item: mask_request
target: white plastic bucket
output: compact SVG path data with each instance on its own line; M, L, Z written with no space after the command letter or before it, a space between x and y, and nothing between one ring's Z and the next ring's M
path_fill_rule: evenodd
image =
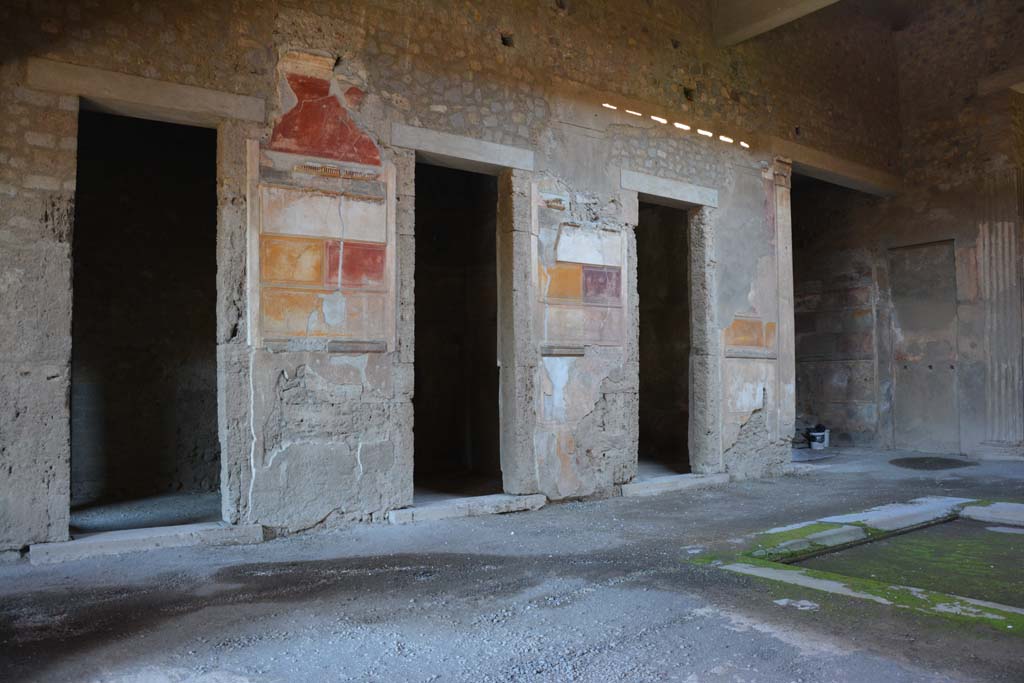
M830 430L826 429L818 432L813 431L809 432L810 438L810 445L813 450L823 450L829 447L829 440Z

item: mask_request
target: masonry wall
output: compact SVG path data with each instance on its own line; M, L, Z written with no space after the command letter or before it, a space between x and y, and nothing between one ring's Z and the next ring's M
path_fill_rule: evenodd
M619 173L624 168L717 190L719 205L694 214L695 331L702 335L691 351L695 394L702 397L694 469L746 476L775 471L784 459L792 389L786 349L775 344L789 235L786 178L756 144L750 151L653 122L647 114L665 115L743 139L751 132L795 139L857 162L887 168L898 140L892 44L887 29L845 2L727 51L712 46L708 3L631 2L597 6L521 0L500 5L438 2L270 2L244 7L225 2L6 3L0 13L7 35L0 72L0 195L2 375L0 543L5 547L67 538L70 279L77 97L30 87L26 59L39 58L263 98L269 115L263 124L224 116L218 126L218 401L224 518L290 531L380 515L411 503L414 294L414 151L391 145L392 125L404 124L532 150L534 170L505 171L499 182L499 237L507 241L503 328L517 333L503 353L502 411L506 418L502 457L506 491L568 498L609 492L635 474L638 366L635 265L636 192L622 189ZM389 265L378 289L355 297L386 306L353 320L364 332L334 325L345 288L316 290L314 271L287 273L288 284L306 292L264 321L266 289L282 288L255 271L262 245L254 199L269 181L354 194L363 182L371 199L387 201L387 235L378 250ZM579 264L581 299L558 303L540 291L541 271ZM336 136L303 146L298 101L333 110ZM563 258L555 242L572 232L616 248L585 260ZM335 165L342 177L333 185L294 170L305 163ZM304 254L329 254L337 237L302 234ZM572 321L558 334L544 325L560 305ZM299 328L294 313L306 306L316 325ZM287 55L312 53L325 59L290 62ZM330 347L333 338L373 346ZM568 340L571 355L545 348ZM277 320L280 340L262 329ZM289 73L314 79L295 84Z
M898 68L902 144L899 157L907 191L895 198L873 201L831 188L816 188L809 193L803 219L806 236L796 254L798 306L798 404L808 419L818 419L836 428L841 443L931 448L926 439L900 444L900 436L908 422L945 431L949 419L937 406L915 408L899 398L901 389L913 389L911 372L948 373L958 424L959 452L1020 456L1024 445L1024 387L1021 383L1021 282L1022 196L1021 95L1008 89L988 94L978 93L981 79L1024 62L1024 12L1018 3L992 0L978 3L940 2L922 4L920 14L893 35ZM905 351L916 343L897 312L890 269L897 249L951 240L955 263L955 348L937 364ZM800 204L800 188L794 190L794 204Z

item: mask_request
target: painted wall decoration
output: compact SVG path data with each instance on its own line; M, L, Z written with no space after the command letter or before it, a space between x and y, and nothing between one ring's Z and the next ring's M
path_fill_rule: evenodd
M626 310L629 290L626 260L629 228L620 202L609 202L607 198L573 191L556 179L541 178L533 194L536 223L536 294L534 326L542 353L535 372L534 470L539 490L552 499L586 495L629 480L635 473L636 390L625 367L628 355Z
M259 321L261 338L272 341L307 337L367 341L384 340L388 335L388 266L386 182L359 174L349 177L339 172L339 179L308 178L298 173L282 174L279 167L302 168L291 156L262 152L263 181L259 185L260 224L259 243Z
M598 225L563 222L556 226L541 228L539 241L538 288L540 299L541 329L545 343L617 345L622 343L624 336L622 265L624 258L624 244L621 232L602 228Z
M280 119L274 127L269 148L280 151L370 165L381 165L379 149L370 137L358 127L335 93L331 92L333 81L305 74L289 73L285 78L295 103ZM357 107L362 98L361 91L350 87L345 95L347 103Z
M772 357L776 351L777 324L771 321L765 322L758 318L737 316L729 326L723 330L723 339L726 353L730 355L754 355L760 357Z

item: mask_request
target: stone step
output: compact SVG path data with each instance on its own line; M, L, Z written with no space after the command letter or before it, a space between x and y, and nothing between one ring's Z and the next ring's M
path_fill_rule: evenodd
M725 484L729 482L729 475L724 473L707 475L691 474L668 475L624 484L621 488L621 494L625 497L640 497L657 495L662 493L704 488Z
M422 521L430 521L453 518L536 510L544 506L548 501L543 494L522 495L494 494L482 496L449 499L429 503L425 505L389 511L388 516L389 523L398 524Z
M259 525L231 525L220 521L171 526L123 530L86 534L66 542L34 544L29 547L29 560L34 564L61 562L99 556L113 555L157 549L192 546L235 545L258 543L264 540L263 528Z

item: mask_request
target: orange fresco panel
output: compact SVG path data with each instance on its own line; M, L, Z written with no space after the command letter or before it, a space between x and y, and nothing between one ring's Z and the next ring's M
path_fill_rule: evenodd
M765 346L763 323L759 320L737 318L733 322L724 332L725 345L730 346L763 347Z
M263 234L260 239L261 255L260 253L261 279L266 282L278 282L294 284L302 284L322 286L324 278L324 253L322 240L292 237L274 236Z
M775 322L765 323L765 343L767 348L771 349L775 347L776 342L777 326Z
M581 300L583 295L582 272L582 265L574 263L558 263L546 269L546 274L549 281L547 288L547 297L552 299L575 300ZM542 276L542 284L545 278Z
M262 333L268 337L285 337L306 336L311 314L318 311L320 307L320 298L318 292L264 287L261 294Z

